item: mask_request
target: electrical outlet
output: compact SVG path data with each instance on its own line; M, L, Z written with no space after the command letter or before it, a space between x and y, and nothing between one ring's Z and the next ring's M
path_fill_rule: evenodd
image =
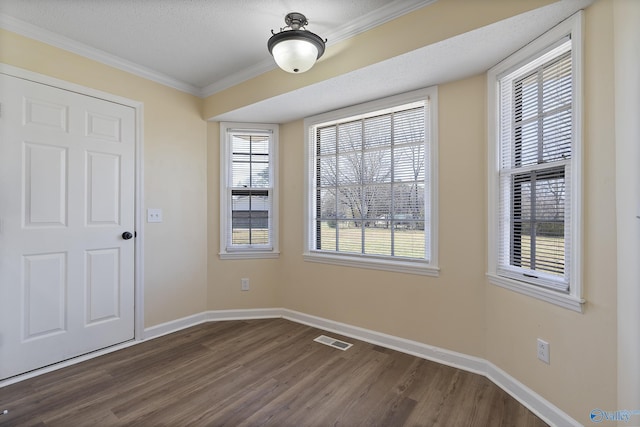
M537 341L537 357L542 361L548 364L550 364L550 344L542 339L538 338Z
M241 281L241 290L244 291L249 291L249 279L247 278L242 278Z

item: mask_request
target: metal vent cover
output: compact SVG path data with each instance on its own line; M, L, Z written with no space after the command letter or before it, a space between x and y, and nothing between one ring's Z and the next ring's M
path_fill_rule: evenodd
M324 335L321 335L314 339L315 342L318 342L338 349L344 351L350 348L353 344L349 343L329 337Z

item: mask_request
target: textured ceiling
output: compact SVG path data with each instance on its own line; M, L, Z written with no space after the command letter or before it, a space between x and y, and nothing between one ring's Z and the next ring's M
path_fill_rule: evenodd
M265 46L272 30L276 31L285 26L284 16L291 11L303 12L309 20L307 29L329 39L330 44L433 2L432 0L222 0L0 0L1 26L22 33L33 30L29 25L53 34L42 33L42 38L63 36L59 44L81 43L80 50L87 47L130 63L132 68L138 67L148 75L157 74L165 83L198 95L207 95L274 68L274 63Z
M431 3L436 0L94 0L0 0L0 27L44 41L199 96L207 96L276 67L265 46L272 29L277 31L284 25L283 16L292 11L303 12L309 19L308 29L334 43ZM595 0L561 0L549 5L358 70L210 118L221 121L281 123L390 95L464 78L483 72L577 11L590 5Z
M251 121L269 123L284 123L297 119L396 94L466 78L485 72L508 56L578 11L592 4L596 0L563 0L460 35L413 51L370 66L241 108L212 118L218 121ZM300 100L313 100L313 102L300 102Z

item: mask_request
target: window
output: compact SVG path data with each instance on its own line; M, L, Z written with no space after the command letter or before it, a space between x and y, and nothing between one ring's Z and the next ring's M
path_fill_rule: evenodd
M436 165L435 110L437 90L433 88L381 100L306 119L308 162L306 260L430 275L437 275L436 231Z
M489 149L490 172L489 181L489 278L493 283L577 310L581 310L580 273L580 138L580 23L581 15L577 15L489 71L489 92L490 112Z
M220 258L264 258L278 256L277 233L277 168L276 164L278 131L277 125L263 125L232 123L221 123L221 212L220 217L221 231Z

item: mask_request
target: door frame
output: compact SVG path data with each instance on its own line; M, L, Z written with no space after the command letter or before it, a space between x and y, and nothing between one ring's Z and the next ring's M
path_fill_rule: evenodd
M135 126L134 165L135 169L134 176L135 185L134 208L134 224L136 235L134 249L134 341L142 341L144 337L144 231L143 211L144 189L143 182L144 178L143 169L143 121L144 117L143 110L144 104L140 102L59 79L6 64L0 62L0 73L10 76L46 85L130 107L135 110ZM96 353L102 351L97 349Z

